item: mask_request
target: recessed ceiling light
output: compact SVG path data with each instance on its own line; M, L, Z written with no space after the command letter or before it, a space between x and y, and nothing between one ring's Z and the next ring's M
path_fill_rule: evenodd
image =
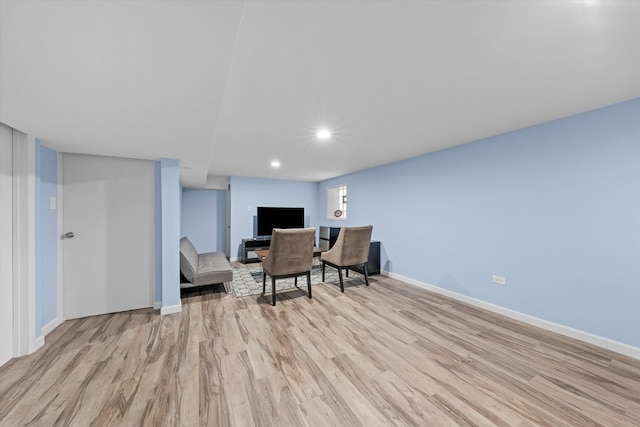
M271 167L274 168L278 168L282 165L281 164L278 160L273 160L270 164Z
M318 139L325 140L330 138L331 137L331 133L329 130L325 129L321 129L317 131L316 136Z

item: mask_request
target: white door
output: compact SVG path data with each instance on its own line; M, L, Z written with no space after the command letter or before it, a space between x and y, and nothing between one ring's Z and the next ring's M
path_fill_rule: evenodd
M152 161L74 154L63 154L63 235L63 264L64 318L69 319L153 306L154 273L153 230L154 217L153 206L153 165Z
M12 160L13 156L12 143L12 129L0 122L0 366L13 357L14 353L14 338L13 308L14 304L13 291L13 247L12 243L13 223L13 182L12 177L13 173Z

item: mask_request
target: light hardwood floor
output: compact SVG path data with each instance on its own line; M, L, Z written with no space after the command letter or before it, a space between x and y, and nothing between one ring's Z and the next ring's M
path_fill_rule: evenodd
M303 289L279 293L276 308L270 305L269 294L238 299L220 289L183 297L183 313L163 316L150 309L67 321L48 336L46 345L32 355L12 360L0 369L0 426L107 425L138 426L368 426L636 426L640 425L640 361L636 360L507 319L382 276L372 276L371 286L347 286L344 295L335 284L315 284L311 301Z

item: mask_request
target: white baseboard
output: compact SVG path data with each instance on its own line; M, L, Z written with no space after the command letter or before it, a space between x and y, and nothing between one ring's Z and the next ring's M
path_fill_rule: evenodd
M45 336L47 335L64 322L60 318L56 318L50 322L46 325L41 328L41 335L35 338L32 349L30 348L29 354L33 353L43 346L44 346L45 342Z
M177 305L168 306L160 308L160 313L161 315L165 315L182 312L182 309L181 304L177 304Z
M242 258L238 257L231 257L230 260L230 262L237 262L241 261Z
M44 335L40 335L40 336L36 338L33 344L35 346L30 350L29 354L31 354L33 353L43 346L44 346L45 342L45 338Z
M46 336L61 324L63 323L63 320L57 317L47 324L41 328L41 335Z
M153 308L155 310L160 310L162 308L162 304L161 301L156 301L155 303L154 301Z
M628 356L640 360L640 348L582 331L569 327L532 316L461 294L426 283L407 277L386 271L381 271L381 274L389 277L451 298L528 324L591 344Z

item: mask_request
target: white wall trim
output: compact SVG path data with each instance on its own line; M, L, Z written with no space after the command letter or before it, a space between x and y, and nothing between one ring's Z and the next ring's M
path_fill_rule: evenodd
M14 220L13 225L14 257L13 261L14 299L15 306L14 319L15 332L14 339L14 349L16 357L32 353L40 347L36 341L35 324L35 138L13 129L13 216Z
M33 353L34 352L43 346L44 346L45 342L45 338L44 335L41 335L35 339L34 342L34 349L29 353Z
M12 128L0 122L0 366L15 356L15 320L14 315L15 307L13 269L13 193L14 189L13 180L13 133Z
M47 324L42 327L42 336L46 336L54 330L65 321L62 318L58 316L51 321Z
M160 310L162 307L162 302L160 301L156 301L155 303L154 301L153 308L155 310Z
M634 358L640 360L640 348L572 328L522 313L448 290L404 276L383 270L381 274L408 284L428 290L477 307L544 329L553 332L588 343Z
M181 304L177 304L175 305L168 306L164 307L161 307L160 311L161 311L160 315L165 315L182 312L182 308Z

